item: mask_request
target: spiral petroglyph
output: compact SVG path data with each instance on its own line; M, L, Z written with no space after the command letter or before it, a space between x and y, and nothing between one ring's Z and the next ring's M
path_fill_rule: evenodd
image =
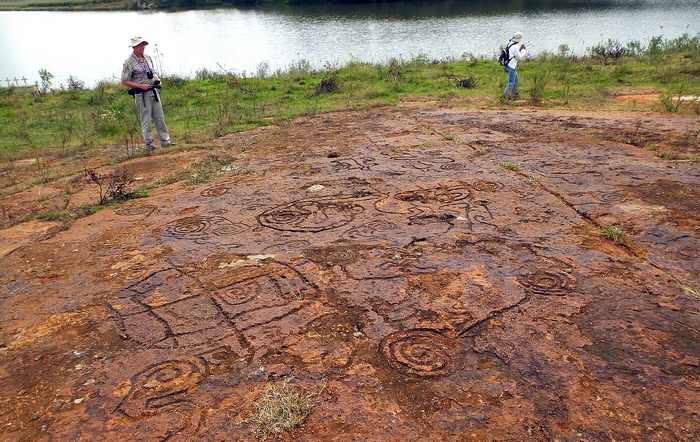
M623 194L615 192L604 192L606 193L601 193L596 196L599 201L609 203L617 203L625 201L626 197Z
M463 200L469 198L471 194L468 188L464 186L442 186L428 189L419 189L396 193L395 198L401 201L424 204L437 203L445 204Z
M131 204L125 206L114 209L114 213L118 215L125 216L140 216L138 215L148 216L157 210L157 206L149 204Z
M574 289L575 281L574 277L563 272L551 271L536 271L536 272L518 277L518 281L529 291L535 293L543 295L553 295L562 296L568 294Z
M454 346L451 341L434 330L424 329L415 329L413 330L401 331L393 333L384 339L381 345L383 355L391 368L404 373L421 377L430 377L448 375L454 366L455 355Z
M330 201L303 200L285 204L258 214L258 222L263 226L276 230L298 232L319 232L334 229L348 224L353 221L358 214L365 210L362 206L350 202Z
M387 233L398 230L400 227L398 224L384 220L375 220L370 222L353 228L345 232L343 236L348 239L376 239L381 238Z
M449 163L443 164L440 168L441 170L448 171L460 171L468 169L468 167L465 163L451 162L453 163Z
M200 192L200 195L204 197L219 197L224 195L228 193L229 188L223 185L218 185L216 186L212 186L205 189Z
M172 221L166 225L163 232L163 236L178 239L186 239L199 242L208 240L212 237L226 237L236 235L249 229L251 227L241 223L235 223L221 216L192 216Z
M496 192L503 189L504 185L502 183L498 182L484 180L480 180L475 182L471 185L475 190L483 192Z

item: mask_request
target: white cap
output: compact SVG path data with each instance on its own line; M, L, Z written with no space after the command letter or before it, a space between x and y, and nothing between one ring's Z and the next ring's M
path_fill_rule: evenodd
M129 46L133 48L143 43L148 44L148 43L145 39L140 36L135 36L130 39L130 44Z
M521 42L523 38L523 34L520 32L516 32L511 39L513 41L519 43Z

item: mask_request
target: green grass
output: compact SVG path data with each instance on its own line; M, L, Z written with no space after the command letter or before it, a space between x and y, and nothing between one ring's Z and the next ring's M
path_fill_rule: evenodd
M618 226L608 226L601 229L600 233L603 237L612 241L616 243L624 243L625 239L625 234L622 228Z
M442 104L473 102L488 106L503 106L498 102L506 76L494 59L471 59L434 62L423 56L409 60L393 60L386 64L351 63L332 71L311 71L304 62L297 63L287 71L258 78L241 78L230 74L202 71L194 79L164 78L162 95L167 121L176 142L204 141L222 134L282 122L298 116L343 109L355 109L378 105L393 105L404 99L427 98L441 100ZM140 143L140 135L136 124L133 100L119 84L102 84L92 90L55 91L37 98L27 91L0 88L0 157L15 158L36 155L48 148L54 150L126 144L128 139ZM570 107L582 109L630 109L631 104L614 100L610 94L617 89L651 88L666 94L682 90L685 95L700 95L700 82L695 81L700 73L700 39L696 37L680 48L671 45L659 55L628 57L611 64L604 64L592 57L577 58L543 55L521 65L521 94L529 90L535 91L538 104L545 107ZM333 73L339 88L336 92L315 94L316 86ZM478 78L479 87L474 88L457 87L453 78ZM680 107L680 112L699 112L689 104ZM654 109L663 111L662 103L654 103ZM515 102L507 106L529 105L524 102ZM533 83L546 75L546 82Z
M518 172L522 171L522 167L520 165L513 163L507 162L500 165L504 168L504 169L516 172Z
M63 210L54 210L37 214L35 217L40 220L45 221L59 221L65 224L69 224L76 220L93 214L105 207L107 205L90 204Z

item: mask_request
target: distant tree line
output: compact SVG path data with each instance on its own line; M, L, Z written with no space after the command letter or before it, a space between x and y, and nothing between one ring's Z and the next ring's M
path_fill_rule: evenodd
M334 3L388 3L397 2L403 0L128 0L130 7L135 9L156 8L176 8L201 7L221 5L242 6L271 5L296 5ZM431 3L431 0L424 0L423 3ZM483 3L483 0L476 0L475 3ZM437 0L436 3L443 2L445 0Z

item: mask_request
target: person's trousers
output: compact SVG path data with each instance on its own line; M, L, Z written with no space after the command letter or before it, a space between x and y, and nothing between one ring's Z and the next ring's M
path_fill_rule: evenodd
M518 76L517 69L509 68L511 67L506 67L506 71L508 74L508 83L504 91L504 96L507 98L512 98L518 95Z
M166 145L170 143L170 136L165 121L163 109L159 97L156 99L156 92L152 90L147 92L135 95L135 102L141 125L145 144L150 147L154 145L154 141L151 132L151 121L155 122L155 126L162 145Z

